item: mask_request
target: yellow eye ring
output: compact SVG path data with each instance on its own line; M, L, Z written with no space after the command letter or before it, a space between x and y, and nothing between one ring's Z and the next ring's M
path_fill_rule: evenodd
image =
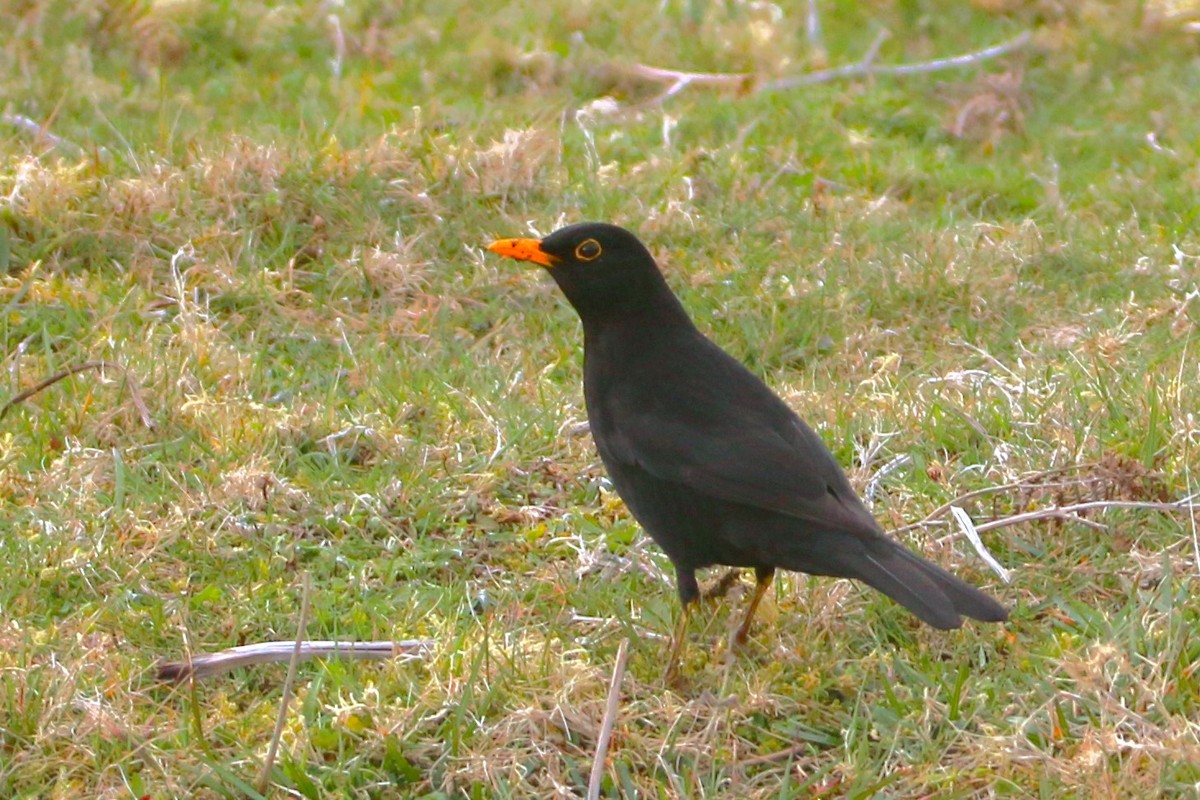
M576 247L574 253L575 257L581 261L592 261L599 257L602 253L602 248L598 241L594 239L587 239Z

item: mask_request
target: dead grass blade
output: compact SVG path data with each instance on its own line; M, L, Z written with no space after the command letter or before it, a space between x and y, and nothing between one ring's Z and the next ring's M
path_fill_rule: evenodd
M259 793L265 793L268 786L291 700L296 673L311 605L312 584L311 573L306 571L303 576L301 609L297 623L297 631L282 692L279 710L271 739L256 786Z
M1005 583L1011 583L1010 573L994 558L983 543L979 535L978 529L970 518L966 511L954 505L950 510L961 530L968 539L980 557Z
M608 748L619 707L620 693L628 655L628 639L623 639L619 645L606 702L605 711L598 739L587 791L587 800L598 800L604 771Z

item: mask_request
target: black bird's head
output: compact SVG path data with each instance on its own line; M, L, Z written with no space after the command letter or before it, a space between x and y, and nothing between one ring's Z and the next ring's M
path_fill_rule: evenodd
M497 254L545 267L586 324L647 313L673 316L682 311L648 250L631 232L608 223L584 222L562 228L541 239L500 239L489 245L488 249Z

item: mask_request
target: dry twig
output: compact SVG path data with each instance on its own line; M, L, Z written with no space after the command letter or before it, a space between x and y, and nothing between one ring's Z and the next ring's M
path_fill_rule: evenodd
M887 65L876 66L873 62L882 41L878 36L864 58L856 63L767 82L758 88L760 92L785 90L848 78L882 75L907 76L970 66L1021 49L1032 40L1032 32L1026 31L1009 41L977 51L956 56L909 64ZM880 34L886 39L886 31Z
M980 50L951 57L906 64L876 65L875 61L883 43L891 34L884 29L877 36L861 59L854 63L764 82L755 88L757 93L786 90L849 78L883 75L906 76L966 67L1019 50L1032 41L1032 33L1027 30L1011 40ZM690 86L745 89L753 83L753 73L715 73L693 72L660 68L638 63L626 68L629 75L649 81L670 84L667 91L640 106L658 106Z
M1095 461L1084 464L1068 465L1043 471L1017 481L983 488L965 493L937 508L920 521L908 524L891 530L892 535L896 535L910 530L927 526L950 511L953 506L961 506L967 501L983 496L1043 485L1036 483L1051 476L1072 472L1093 469L1098 465Z
M620 692L628 654L628 639L623 639L619 646L607 696L605 712L597 742L595 755L589 780L587 794L588 800L598 800L607 753L619 706Z
M140 386L127 369L117 363L101 360L95 360L74 365L15 395L0 407L0 420L4 417L11 408L60 381L75 374L93 369L98 371L113 370L121 372L124 376L133 403L145 427L153 431L154 424L143 398Z
M1166 502L1106 500L1092 501L1062 506L1053 506L990 521L974 526L980 532L1042 519L1063 519L1079 522L1086 522L1077 515L1083 511L1117 508L1152 510L1165 512L1174 511L1196 511L1196 495L1191 495L1175 501Z
M1194 516L1198 509L1196 503L1200 493L1194 493L1174 501L1156 501L1101 499L1054 505L995 519L979 524L973 522L962 507L967 501L991 494L1031 488L1047 488L1055 485L1037 482L1049 476L1097 467L1097 463L1073 465L1049 470L1019 481L968 492L939 507L918 522L891 530L893 535L916 528L938 524L939 518L948 513L952 514L960 529L969 539L980 556L1006 583L1009 579L1007 572L989 553L978 537L979 533L1028 522L1051 519L1068 521L1101 529L1107 529L1102 523L1081 516L1084 512L1117 508L1151 510L1167 513L1177 511L1190 512ZM953 538L955 533L937 540L941 543Z
M84 152L83 148L71 141L50 132L48 128L50 123L41 124L24 115L11 113L3 113L0 118L5 123L9 125L32 135L37 139L42 140L72 156L78 156ZM58 113L56 108L53 116Z
M162 663L157 670L158 680L179 682L190 678L201 679L219 675L240 667L289 661L296 648L295 641L273 641L240 646L224 650L214 654L196 656L187 661ZM366 660L384 660L399 657L418 657L433 647L435 641L427 639L361 642L324 640L302 641L297 659L303 661L318 657L337 657Z

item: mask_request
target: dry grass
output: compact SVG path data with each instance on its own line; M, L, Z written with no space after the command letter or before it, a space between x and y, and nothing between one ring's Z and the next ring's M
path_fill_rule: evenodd
M990 576L941 515L909 528L958 497L976 522L1086 500L1169 501L1195 493L1200 399L1194 339L1199 310L1193 41L1187 4L926 3L918 19L890 3L821 4L823 48L807 45L801 13L767 4L524 7L486 18L461 7L31 1L0 11L0 81L12 136L0 140L0 320L5 340L3 401L22 397L0 419L0 559L0 797L250 797L279 709L283 667L257 667L193 686L160 686L152 676L159 659L296 635L302 573L313 576L310 638L436 640L425 658L386 663L312 662L301 666L268 796L580 797L587 783L619 642L631 644L601 795L613 797L1189 797L1200 783L1195 583L1200 570L1196 515L1120 509L997 529L983 536L1014 582L990 587L1014 608L1010 624L931 632L887 600L848 583L786 575L764 602L748 648L729 647L748 584L727 580L691 626L684 691L665 690L659 672L676 605L669 566L612 495L582 425L577 328L551 285L484 257L487 240L583 218L613 219L641 232L703 327L769 381L823 433L860 488L872 484L876 512L915 548L984 585ZM773 77L858 57L884 26L893 32L879 56L897 64L971 50L1034 28L1035 49L937 81L878 78L762 96L679 94L637 111L647 87L627 85L628 63ZM86 370L39 389L43 379L94 361L118 367Z

